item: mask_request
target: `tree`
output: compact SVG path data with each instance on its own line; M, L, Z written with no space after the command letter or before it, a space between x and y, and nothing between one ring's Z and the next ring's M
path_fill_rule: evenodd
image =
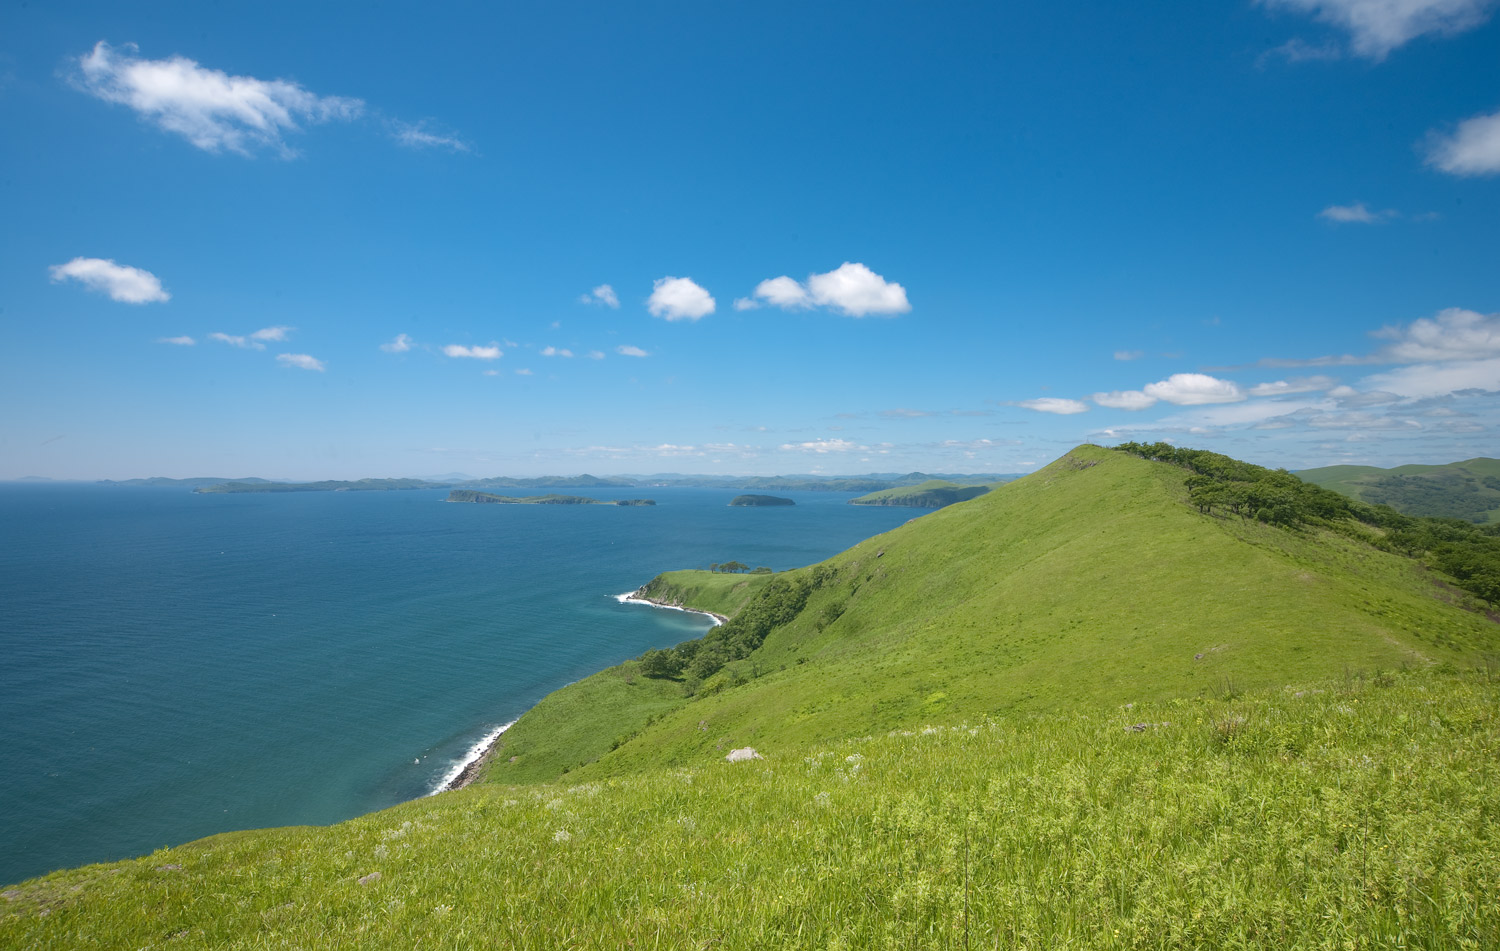
M649 677L664 679L670 679L679 676L682 672L684 665L683 659L673 650L652 649L641 656L640 660L642 672Z

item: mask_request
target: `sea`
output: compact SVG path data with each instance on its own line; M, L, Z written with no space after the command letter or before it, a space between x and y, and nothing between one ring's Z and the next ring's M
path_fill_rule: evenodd
M444 490L201 495L181 488L42 483L0 486L0 885L72 866L131 857L227 830L334 822L433 793L485 738L551 691L646 650L702 636L710 618L618 601L661 571L735 561L782 570L813 563L920 514L908 508L851 506L845 493L794 492L792 507L729 507L734 490L667 487L582 492L598 499L653 497L651 507L447 504Z

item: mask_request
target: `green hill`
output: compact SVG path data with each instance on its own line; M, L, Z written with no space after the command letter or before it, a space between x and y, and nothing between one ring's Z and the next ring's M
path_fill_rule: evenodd
M943 480L929 480L916 485L900 487L870 493L850 500L850 504L904 506L928 508L940 508L983 495L991 490L989 485L961 485Z
M1482 524L1500 522L1500 460L1480 457L1444 465L1409 465L1386 469L1368 466L1333 466L1299 471L1297 475L1304 480L1372 504L1384 504L1409 515L1451 517Z
M232 833L129 861L59 873L3 891L0 947L779 947L1492 947L1500 943L1500 907L1490 898L1500 877L1499 630L1477 599L1414 559L1383 549L1398 532L1332 516L1319 523L1283 518L1300 510L1257 488L1254 518L1239 494L1210 497L1178 466L1084 446L1039 472L870 539L817 566L766 576L673 572L646 585L647 596L733 616L701 640L654 659L676 674L648 677L643 657L553 693L506 733L482 784L328 828ZM747 746L764 758L729 764L726 753Z

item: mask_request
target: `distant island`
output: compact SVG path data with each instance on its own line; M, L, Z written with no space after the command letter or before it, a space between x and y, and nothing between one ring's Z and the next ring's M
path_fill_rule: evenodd
M455 489L449 495L445 501L449 502L495 504L583 505L646 506L655 506L655 501L651 499L605 500L576 496L554 494L526 497L509 497L471 490Z
M933 479L916 485L893 488L875 492L850 500L849 504L864 505L904 506L937 509L986 494L991 488L987 485L961 485L950 481Z
M795 505L794 500L775 496L751 494L738 495L728 503L732 507L758 507L791 506Z
M466 478L374 478L296 482L275 481L258 478L223 479L202 477L186 479L157 477L119 481L103 480L100 484L124 486L178 486L206 494L271 493L340 491L381 491L460 488L477 490L615 488L650 487L738 489L754 492L792 491L872 492L942 480L958 480L956 484L997 484L1015 479L1017 475L979 474L940 476L919 472L902 474L878 473L860 476L723 476L670 473L665 474L598 477L587 474L564 476Z

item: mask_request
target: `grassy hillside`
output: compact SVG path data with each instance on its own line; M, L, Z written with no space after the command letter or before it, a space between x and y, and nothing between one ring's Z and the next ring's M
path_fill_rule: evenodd
M900 487L870 493L851 500L849 504L864 505L887 505L929 508L940 508L982 495L991 490L989 485L963 485L943 480L929 480L916 485Z
M1489 948L1500 946L1500 760L1500 688L1490 677L1424 671L1271 690L1233 699L1199 698L970 720L935 718L926 725L732 764L719 761L572 786L470 787L337 825L223 835L133 861L63 872L6 890L0 906L0 948L50 949L719 948Z
M1037 473L870 539L822 564L769 576L671 572L647 586L651 597L733 616L687 653L721 650L721 667L654 678L633 660L552 694L511 728L481 784L328 828L227 834L130 862L58 873L2 892L0 948L476 947L559 948L1101 947L1485 948L1500 943L1500 674L1500 628L1476 600L1411 559L1372 547L1370 526L1279 527L1189 505L1184 469L1119 452L1084 446ZM728 764L725 753L748 745L764 759Z
M1176 697L1293 683L1336 675L1347 668L1369 670L1455 661L1500 644L1496 625L1482 613L1449 602L1475 603L1409 559L1377 550L1356 537L1323 529L1290 530L1232 517L1205 516L1186 503L1183 470L1108 450L1084 446L1045 469L974 500L940 510L873 538L818 566L780 574L812 589L795 621L773 631L759 650L700 683L652 680L629 664L597 676L602 681L635 679L643 696L651 683L651 710L622 721L588 711L597 748L619 748L568 765L580 779L699 762L733 748L779 749L910 726L937 717L954 719ZM543 744L553 724L527 714L512 730L514 739ZM548 778L497 758L488 775L494 781Z
M1388 469L1365 466L1335 466L1300 471L1296 474L1304 480L1372 504L1383 504L1409 515L1452 517L1483 524L1500 522L1500 460L1480 457L1445 465L1409 465Z

